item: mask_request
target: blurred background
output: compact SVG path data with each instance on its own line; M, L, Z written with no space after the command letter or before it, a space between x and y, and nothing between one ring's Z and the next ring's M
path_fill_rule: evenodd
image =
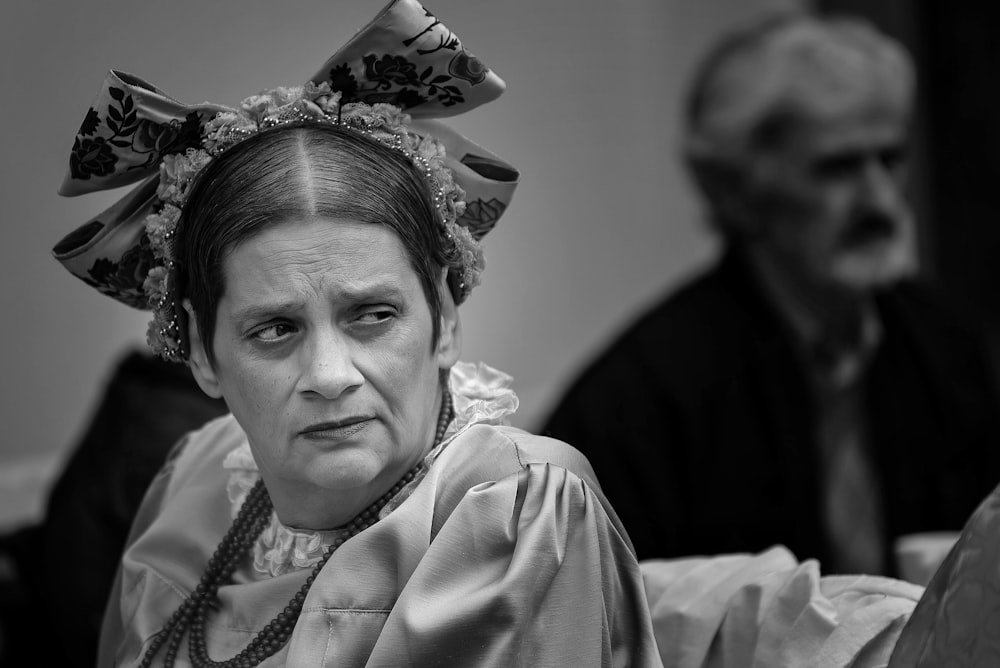
M516 423L535 428L580 367L644 308L709 259L716 249L679 161L679 101L697 57L725 28L763 10L802 5L865 15L913 49L920 69L921 103L914 152L913 196L921 226L923 270L986 309L1000 310L990 299L999 264L992 259L1000 231L992 221L991 181L997 172L998 129L991 121L997 94L984 75L995 65L998 47L987 36L988 24L970 2L749 0L623 0L616 2L426 0L429 8L509 84L501 100L452 121L455 127L521 168L523 178L513 205L485 244L489 270L462 312L466 361L482 360L513 375L522 404ZM118 199L120 191L67 199L56 196L74 134L108 68L137 74L182 101L233 104L261 88L301 82L372 16L380 4L372 0L264 2L260 0L72 3L44 1L5 3L0 12L0 58L9 154L0 181L5 239L0 245L4 279L0 284L8 323L0 331L4 373L0 377L0 531L38 519L48 487L84 429L115 363L129 350L142 346L148 316L102 297L63 270L50 256L50 248L68 232Z

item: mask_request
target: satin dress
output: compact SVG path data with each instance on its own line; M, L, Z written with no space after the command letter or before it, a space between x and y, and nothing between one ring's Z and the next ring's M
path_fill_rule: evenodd
M443 442L428 455L424 473L403 489L381 513L381 521L345 542L324 566L310 589L289 643L260 666L328 667L344 666L660 666L640 571L628 536L605 499L585 458L569 445L503 425L503 420L518 405L506 375L482 365L458 364L450 379L456 414ZM136 519L109 605L102 633L100 666L137 666L152 639L197 583L210 557L231 524L234 512L256 474L243 431L232 416L225 416L193 433L152 485ZM207 617L208 654L217 662L232 657L283 608L309 575L310 536L294 535L290 558L286 530L278 526L235 573L233 583L219 588L220 608ZM176 665L189 666L185 639Z

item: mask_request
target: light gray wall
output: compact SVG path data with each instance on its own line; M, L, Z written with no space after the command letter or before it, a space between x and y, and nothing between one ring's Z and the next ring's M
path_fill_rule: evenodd
M574 372L640 309L713 254L713 243L699 222L699 209L676 160L679 99L694 59L724 26L763 8L801 4L802 0L626 0L612 3L589 0L428 0L431 9L509 84L500 101L453 121L456 127L522 168L523 181L513 205L486 243L489 270L463 310L466 360L482 359L514 375L523 406L518 424L535 426ZM59 462L85 425L111 366L127 347L141 345L147 318L93 292L51 260L48 249L66 233L116 200L116 193L65 199L56 196L74 133L107 69L116 68L137 74L181 100L234 104L261 88L301 82L374 14L379 2L216 0L58 2L15 0L0 8L0 35L5 153L0 180L4 322L0 332L0 353L3 357L0 458L0 502L12 483L28 481L39 499L38 480L24 473L24 461Z

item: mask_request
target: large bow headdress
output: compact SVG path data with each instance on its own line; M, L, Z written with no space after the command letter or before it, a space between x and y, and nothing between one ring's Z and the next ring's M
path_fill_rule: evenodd
M172 229L163 225L175 221L184 195L180 192L211 155L252 132L280 122L307 118L348 120L350 125L404 151L436 186L439 208L466 261L459 300L477 283L482 258L477 243L494 225L509 204L519 176L515 168L436 120L460 113L497 98L505 88L504 82L464 48L458 38L415 0L394 0L300 87L275 89L246 99L239 110L210 103L184 105L136 76L111 70L76 135L60 194L72 196L140 182L129 194L60 241L52 252L69 271L103 293L133 307L155 311L148 339L155 350L168 359L180 360L184 357L172 301L166 291L172 264L164 255Z

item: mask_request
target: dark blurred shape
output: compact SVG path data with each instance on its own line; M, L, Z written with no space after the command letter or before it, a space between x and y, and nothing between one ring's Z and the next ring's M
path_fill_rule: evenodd
M855 13L867 17L908 44L920 66L918 109L923 177L915 190L921 208L928 213L926 263L936 281L995 321L1000 321L1000 302L995 296L1000 280L1000 228L995 221L995 185L1000 179L1000 126L996 119L1000 101L1000 91L994 81L994 73L1000 61L1000 47L990 6L978 0L956 0L948 3L904 0L821 0L818 4L823 10Z
M741 258L731 254L711 274L687 286L642 317L574 383L547 424L545 432L575 445L592 463L603 488L626 527L640 558L760 551L780 542L804 559L818 557L824 566L833 559L823 530L820 507L821 482L814 427L816 407L787 329L760 295ZM942 317L942 304L914 286L905 286L878 299L886 335L869 373L867 411L885 500L888 538L915 532L959 528L999 475L996 461L995 389L982 338L974 329ZM894 572L891 556L886 552L887 572Z
M987 17L996 15L986 3L962 1L949 3L929 2L915 3L920 23L923 45L920 55L924 70L922 103L926 106L930 187L929 204L932 216L936 266L939 279L953 293L960 294L1000 322L1000 301L996 297L1000 279L1000 227L997 223L996 185L1000 179L1000 125L997 112L1000 107L1000 92L995 81L995 73L1000 61L1000 42L996 37L996 21Z
M686 159L725 248L721 261L639 318L573 383L544 430L584 451L642 558L758 551L780 542L802 559L819 557L826 572L896 573L892 539L909 533L957 529L1000 478L996 345L974 318L916 278L916 224L905 196L908 137L914 97L914 71L907 51L863 21L782 13L736 29L713 47L696 74L687 108Z
M207 397L199 389L186 366L163 362L145 353L133 352L123 359L113 373L94 417L49 495L44 522L0 538L0 554L13 564L14 579L0 583L0 634L0 666L95 666L101 620L131 523L147 487L170 450L183 434L226 412L225 403ZM58 639L53 642L52 629L58 629Z

